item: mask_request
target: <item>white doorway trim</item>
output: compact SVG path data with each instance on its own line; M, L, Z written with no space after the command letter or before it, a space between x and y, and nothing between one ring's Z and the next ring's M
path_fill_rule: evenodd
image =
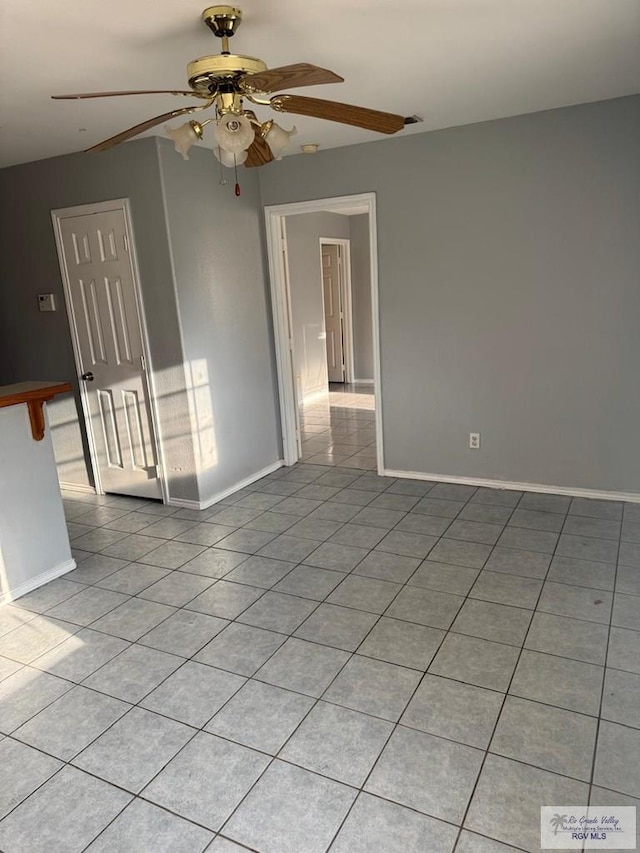
M140 277L136 253L129 198L123 198L52 210L51 215L64 293L66 313L69 325L77 377L81 374L81 361L79 340L72 305L71 287L64 259L61 225L63 219L73 217L93 214L122 209L124 217L133 284L140 324L142 346L145 360L148 368L143 374L143 380L147 385L147 392L150 404L150 413L156 459L158 460L157 471L162 493L163 503L168 503L169 495L165 477L165 463L159 425L153 369L150 353L146 320L140 285ZM100 473L87 392L83 382L78 382L90 458L90 464L96 493L104 494Z
M343 317L343 354L345 370L345 383L354 383L355 367L352 309L351 268L351 255L350 250L351 240L342 238L327 238L321 237L319 240L321 253L323 245L337 245L341 247L342 272L340 280L340 294Z
M300 458L299 445L297 402L293 365L293 340L291 322L287 246L285 224L285 217L299 214L319 212L368 214L371 288L373 357L377 459L377 472L382 475L384 468L384 456L380 356L376 210L375 192L270 206L265 206L265 215L274 331L282 429L284 461L286 465L293 465Z

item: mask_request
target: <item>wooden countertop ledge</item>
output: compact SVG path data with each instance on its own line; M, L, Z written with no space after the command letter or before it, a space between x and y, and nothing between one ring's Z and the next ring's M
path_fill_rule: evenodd
M67 382L47 382L30 381L0 386L0 408L27 403L33 439L39 441L43 439L45 430L45 422L43 408L43 403L49 401L59 394L71 392L73 390L71 384Z

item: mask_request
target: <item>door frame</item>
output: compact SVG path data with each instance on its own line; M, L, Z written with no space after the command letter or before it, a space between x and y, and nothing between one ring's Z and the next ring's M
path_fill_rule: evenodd
M323 245L337 245L341 247L342 271L340 279L340 295L343 317L343 353L345 372L345 383L354 383L354 365L355 361L354 350L353 320L352 307L351 266L350 239L340 238L321 237L319 240L321 257ZM324 292L323 295L323 310L324 308Z
M299 458L297 427L297 404L293 365L293 341L290 311L290 294L288 268L288 253L285 223L285 217L303 213L326 212L357 214L368 213L371 292L371 307L377 460L377 471L380 476L384 472L383 403L381 384L380 330L378 287L376 200L375 192L358 194L277 205L269 205L264 207L277 370L284 460L285 465L293 465Z
M139 321L143 354L147 369L142 372L142 378L149 401L152 441L157 461L156 470L160 484L163 503L168 503L169 497L165 476L165 467L156 401L153 367L150 352L146 319L140 285L140 278L132 222L130 203L128 197L51 210L51 214L64 295L66 312L69 326L77 378L81 373L81 355L76 321L73 306L69 275L66 267L62 234L62 221L69 218L118 210L123 211L130 267ZM86 386L80 379L78 384L89 451L89 460L96 493L104 494L89 403Z

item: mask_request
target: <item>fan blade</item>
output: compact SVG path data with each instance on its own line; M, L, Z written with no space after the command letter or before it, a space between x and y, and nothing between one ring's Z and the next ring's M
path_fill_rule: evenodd
M290 113L319 118L347 124L366 129L387 134L395 133L404 127L405 121L403 116L336 102L294 95L285 94L276 96L270 100L271 107L279 112Z
M86 99L107 97L148 94L165 94L180 95L198 97L197 93L192 91L178 90L140 90L136 91L116 91L93 93L83 93L59 95L50 96L53 99Z
M256 133L253 143L247 150L248 155L244 165L247 167L256 167L264 165L272 161L274 157L269 145L263 137Z
M211 101L206 104L201 106L181 108L155 117L147 120L115 135L87 149L86 153L106 150L139 134L155 126L178 116L189 114L200 111L209 107L214 102Z
M240 80L240 86L245 93L262 92L267 93L280 91L281 89L333 83L344 82L344 78L328 70L306 63L300 63L271 69L255 74L247 75Z

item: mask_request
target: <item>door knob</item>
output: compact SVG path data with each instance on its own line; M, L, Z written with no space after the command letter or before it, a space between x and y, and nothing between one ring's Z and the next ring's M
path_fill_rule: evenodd
M82 373L81 379L85 381L93 381L94 377L93 373L89 371L83 374Z

